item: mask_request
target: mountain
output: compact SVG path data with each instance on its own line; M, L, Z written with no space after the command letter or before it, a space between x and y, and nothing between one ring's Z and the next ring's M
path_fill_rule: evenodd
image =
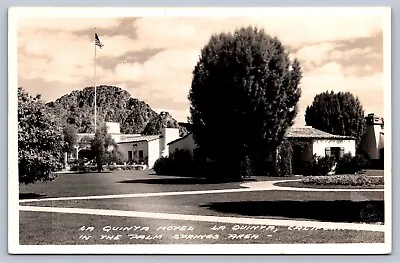
M179 128L179 125L177 121L167 112L161 112L160 114L149 121L142 132L142 134L147 135L156 134L160 134L163 127L164 128Z
M121 133L130 134L142 133L145 129L147 134L159 134L159 122L161 121L161 126L170 128L179 126L176 120L168 113L163 112L159 115L146 103L130 96L128 92L118 87L102 85L96 88L97 114L97 123L105 121L116 122L120 123ZM61 97L55 101L45 104L51 112L60 118L63 123L67 123L76 127L78 132L85 133L94 132L94 91L93 87L88 87L81 90L76 90L68 94Z

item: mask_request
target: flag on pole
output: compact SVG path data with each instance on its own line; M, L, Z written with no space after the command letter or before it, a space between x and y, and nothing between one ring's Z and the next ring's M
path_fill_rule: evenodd
M100 47L100 49L104 46L101 42L96 32L95 35L95 45L99 47Z

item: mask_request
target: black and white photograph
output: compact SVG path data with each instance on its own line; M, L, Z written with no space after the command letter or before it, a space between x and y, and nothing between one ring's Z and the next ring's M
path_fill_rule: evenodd
M9 9L8 42L9 83L8 92L8 247L11 254L362 254L389 254L392 246L391 137L391 9L385 7L293 8L143 8L14 7Z

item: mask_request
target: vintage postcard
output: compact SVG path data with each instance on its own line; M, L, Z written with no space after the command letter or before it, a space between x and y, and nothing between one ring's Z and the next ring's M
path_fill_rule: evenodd
M384 7L339 8L52 8L15 7L9 9L9 90L8 105L9 253L16 254L350 254L391 254L392 239L391 144L391 9Z

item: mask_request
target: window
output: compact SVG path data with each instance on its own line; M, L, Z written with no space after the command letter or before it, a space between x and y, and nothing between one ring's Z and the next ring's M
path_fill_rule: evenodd
M132 151L128 151L128 159L130 162L133 158L132 155Z
M344 154L344 147L326 147L325 150L325 155L327 156L331 156L337 159L341 158Z
M139 150L139 158L143 158L143 150Z

